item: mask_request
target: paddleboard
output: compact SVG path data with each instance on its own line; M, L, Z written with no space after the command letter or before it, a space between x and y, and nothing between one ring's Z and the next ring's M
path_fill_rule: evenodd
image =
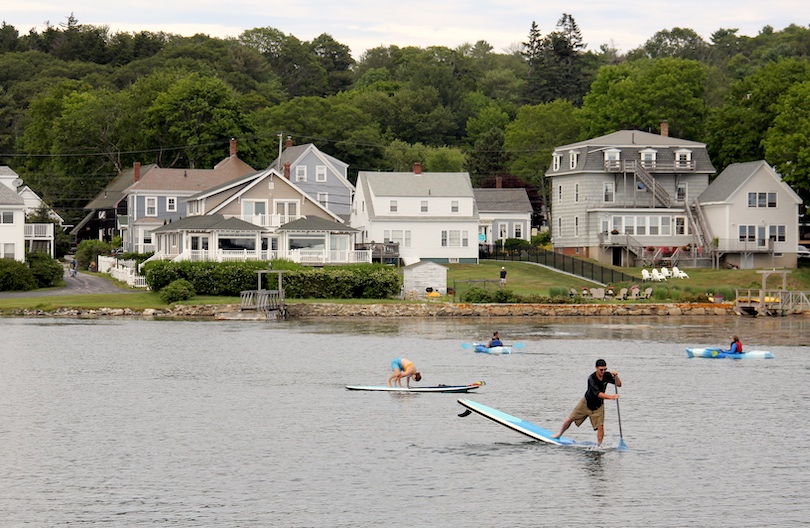
M370 386L346 386L346 389L360 391L375 391L415 393L466 393L479 388L484 385L484 382L477 382L467 385L442 385L426 387L410 387Z
M774 355L769 351L757 351L757 350L745 352L739 354L726 352L718 348L686 348L686 351L689 358L697 357L708 358L719 358L742 359L774 359Z
M550 437L555 433L551 431L524 420L487 406L467 399L459 399L457 402L469 410L459 416L466 416L471 411L481 415L499 424L537 440L551 444L560 446L591 445L590 443L579 443L571 439L564 436L555 439Z

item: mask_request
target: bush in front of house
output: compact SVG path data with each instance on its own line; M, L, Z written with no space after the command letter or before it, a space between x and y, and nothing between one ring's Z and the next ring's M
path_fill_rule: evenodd
M98 265L97 257L100 255L109 256L112 249L112 244L96 239L88 239L80 242L75 253L75 258L78 262L79 269L87 270L92 262Z
M201 262L183 261L179 262L165 261L153 261L144 265L144 273L148 287L154 291L160 291L178 279L184 279L190 282L198 295L239 296L241 291L257 289L258 285L257 270L267 270L267 262L261 261L235 262Z
M47 253L38 251L30 253L26 256L26 261L37 283L37 287L41 288L54 287L62 281L64 274L64 267Z
M0 258L0 291L29 291L37 288L37 281L31 269L24 263L13 259L5 258Z
M184 279L177 279L159 291L160 298L166 303L169 304L190 299L196 295L193 285L190 282Z
M325 268L306 268L290 271L283 275L283 283L286 296L290 298L372 299L382 299L399 296L401 289L401 280L398 270L390 266L379 264L358 264L357 265L324 267Z

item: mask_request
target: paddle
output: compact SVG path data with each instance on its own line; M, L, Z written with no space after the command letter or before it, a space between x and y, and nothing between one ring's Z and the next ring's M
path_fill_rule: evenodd
M525 346L524 343L515 343L517 344L509 345L501 345L501 346L514 348L517 349L523 348ZM461 344L462 348L467 349L473 348L476 345L467 343L463 343Z
M621 422L619 403L619 398L616 399L617 409L618 423L620 435L620 441L617 449L623 450L628 448L624 441L623 438ZM614 383L615 392L618 396L618 388Z

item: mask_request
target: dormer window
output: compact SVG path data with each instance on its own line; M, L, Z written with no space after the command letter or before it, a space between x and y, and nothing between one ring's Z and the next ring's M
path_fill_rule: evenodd
M645 149L640 152L640 160L643 167L648 168L654 168L656 164L656 157L657 151L653 149Z
M561 165L562 155L558 153L554 153L553 156L553 170L556 171L560 170Z
M675 165L676 169L684 169L692 167L692 151L684 149L680 149L675 152Z
M620 169L621 151L618 149L609 149L604 152L604 159L606 170L611 172Z
M570 151L569 154L569 167L570 169L574 169L578 166L579 152L577 151Z

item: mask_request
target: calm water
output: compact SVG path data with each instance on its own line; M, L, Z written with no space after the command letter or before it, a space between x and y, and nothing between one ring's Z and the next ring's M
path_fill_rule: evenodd
M654 318L507 320L303 320L274 323L108 320L0 319L0 526L189 526L244 527L475 526L744 527L807 525L810 470L805 406L810 396L810 320L795 318L728 318ZM628 451L612 449L619 441L616 402L607 402L605 450L562 448L537 443L478 416L456 417L462 410L453 394L400 395L346 391L345 384L383 384L392 357L411 358L424 373L423 384L464 384L483 379L488 384L468 397L555 430L582 394L596 357L604 357L623 379L620 404L622 430ZM748 361L687 359L683 347L727 344L731 333L739 334L747 348L772 350L777 359ZM524 353L492 357L461 348L461 343L486 338L495 328L509 342L525 342ZM595 439L587 424L568 431L577 440Z

